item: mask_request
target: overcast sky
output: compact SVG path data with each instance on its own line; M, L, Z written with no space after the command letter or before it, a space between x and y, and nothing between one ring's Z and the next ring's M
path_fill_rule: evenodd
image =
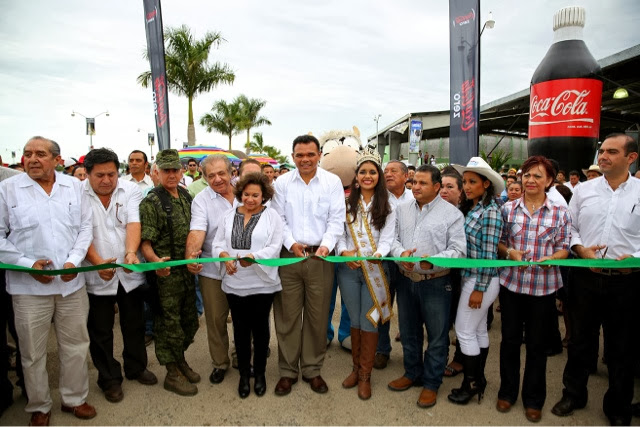
M352 1L248 1L162 0L164 27L186 24L200 37L207 31L219 31L227 41L209 57L229 64L236 73L235 83L199 96L193 104L196 124L218 98L229 101L239 94L268 101L263 113L274 125L260 128L266 142L288 154L293 137L311 131L317 136L328 130L360 127L363 141L376 130L374 115L381 114L380 129L409 112L449 109L448 1L442 0ZM137 86L136 77L150 67L142 57L146 42L142 0L117 0L90 2L83 0L43 1L37 0L0 0L0 127L3 133L0 152L5 162L11 161L10 150L20 151L30 136L42 135L59 141L64 157L85 155L89 142L82 116L71 117L72 109L91 117L108 109L110 116L97 117L94 147L109 146L124 158L134 148L149 151L145 133L155 131L151 90ZM586 7L585 40L596 60L639 44L640 0L538 0L534 1L482 0L481 7L482 22L492 10L496 25L482 35L481 104L485 104L528 87L531 76L552 41L552 15L560 8L575 4ZM169 94L172 148L180 148L187 139L187 99ZM197 143L227 147L227 138L196 125ZM242 149L246 133L233 138L233 149Z

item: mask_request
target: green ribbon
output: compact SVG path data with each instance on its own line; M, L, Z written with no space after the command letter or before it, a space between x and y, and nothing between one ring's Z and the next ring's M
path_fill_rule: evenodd
M640 258L631 257L620 261L611 259L566 259L541 262L497 260L428 257L424 258L410 257L385 257L381 258L369 257L346 257L338 256L316 257L306 257L262 259L256 260L249 258L239 258L249 262L271 267L285 266L305 261L311 258L321 259L333 263L367 260L376 261L385 260L399 262L410 262L427 261L436 266L444 268L489 268L546 265L591 268L621 269L640 268ZM146 272L168 267L175 267L198 263L202 264L206 263L223 262L238 258L197 258L199 259L175 260L163 262L132 264L119 264L113 263L80 267L71 269L41 270L9 264L0 263L0 269L44 275L55 275L70 274L116 268L125 268L135 272Z

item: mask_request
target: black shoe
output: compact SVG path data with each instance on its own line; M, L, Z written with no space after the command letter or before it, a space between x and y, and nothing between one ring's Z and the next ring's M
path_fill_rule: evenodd
M250 392L250 377L247 375L241 375L240 378L238 388L238 393L240 397L241 398L245 398L249 396Z
M637 402L631 405L633 418L634 417L640 417L640 402Z
M570 397L563 396L561 400L555 404L551 411L554 415L562 417L572 415L575 409L582 409L586 405L577 405Z
M265 375L263 374L261 375L256 375L255 377L254 386L254 390L257 396L262 396L265 394L266 390L266 382Z
M222 382L224 379L226 372L226 370L222 369L214 368L212 372L209 377L210 382L214 384L218 384Z
M621 416L610 416L608 418L611 426L629 426L631 421L630 418L628 418Z

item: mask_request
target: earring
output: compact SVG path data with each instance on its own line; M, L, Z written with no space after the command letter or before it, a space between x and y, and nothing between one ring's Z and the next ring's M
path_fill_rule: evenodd
M355 185L355 188L359 188L360 186L357 182Z

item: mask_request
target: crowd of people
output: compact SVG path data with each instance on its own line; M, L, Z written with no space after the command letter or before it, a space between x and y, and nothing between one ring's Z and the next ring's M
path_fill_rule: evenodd
M402 392L420 386L416 404L424 409L435 406L444 376L464 375L460 386L445 394L452 403L463 404L483 397L487 383L485 369L490 347L488 329L496 299L501 313L500 384L495 409L507 413L521 395L527 420L540 422L546 395L546 362L561 344L555 298L562 298L568 350L562 399L553 406L552 413L564 417L585 406L594 355L597 360L600 325L604 327L604 353L609 371L609 387L602 406L612 425L628 425L632 417L634 348L637 338L635 309L640 268L565 268L542 264L498 268L482 266L480 260L545 261L569 258L621 260L640 256L640 182L628 170L638 157L638 143L626 134L611 134L600 145L597 164L582 172L590 179L580 183L580 172L565 174L552 159L534 155L503 177L480 157L441 170L429 162L411 168L396 159L384 165L376 148L367 147L358 152L353 182L345 189L339 177L318 167L321 154L319 140L308 134L293 139L293 172L245 159L237 171L225 156L213 155L183 165L176 150L162 150L151 166L143 151L134 150L128 157L128 174L120 177L118 156L107 147L92 150L66 173L55 171L61 161L61 147L51 139L37 136L26 142L21 172L0 168L0 262L38 270L70 270L58 275L11 270L1 273L2 317L0 392L3 412L13 401L13 386L8 377L7 328L13 336L19 353L16 368L32 425L49 425L52 407L46 362L48 336L53 322L59 347L61 410L86 420L96 416L96 408L88 403L88 355L98 371L98 385L107 401L118 402L124 398L123 377L151 387L159 380L147 367L147 346L153 339L157 359L166 370L163 387L183 397L196 395L201 376L191 368L184 355L199 329L199 315L204 314L212 369L209 382L220 384L231 365L239 369L238 396L244 399L253 392L262 397L267 391L265 371L269 352L271 311L276 332L279 379L273 391L279 396L290 394L301 376L314 392L327 394L329 387L322 376L336 283L346 307L353 365L341 386L356 389L361 400L370 399L373 368L385 369L391 353L390 322L397 316L405 373L387 385L391 391ZM467 268L451 269L431 264L427 258L467 258ZM117 312L123 341L123 366L114 356L114 326ZM226 262L165 266L168 260L226 257ZM111 264L160 263L145 275ZM304 260L275 267L254 260L295 258ZM449 364L449 329L455 325L456 353ZM78 273L74 267L104 265L104 269ZM526 346L524 374L521 382L520 347ZM322 259L330 254L346 258L336 265ZM226 328L230 314L233 328L232 343Z

